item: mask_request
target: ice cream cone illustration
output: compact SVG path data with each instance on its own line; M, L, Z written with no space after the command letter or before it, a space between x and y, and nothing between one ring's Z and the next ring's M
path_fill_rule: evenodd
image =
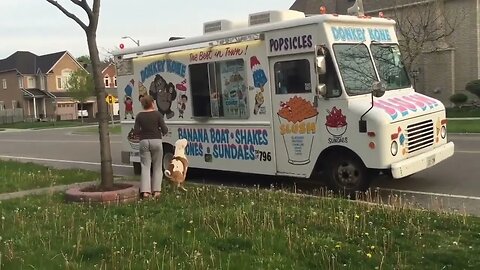
M260 62L256 56L252 56L250 59L250 64L253 76L254 85L255 87L260 89L260 91L256 94L255 99L254 114L257 114L260 108L264 101L263 93L264 91L264 87L268 80L264 71L260 63Z

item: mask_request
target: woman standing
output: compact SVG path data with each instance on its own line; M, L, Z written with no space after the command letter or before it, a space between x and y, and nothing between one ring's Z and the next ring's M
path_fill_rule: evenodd
M141 178L140 193L141 198L146 198L151 196L156 197L160 196L161 186L163 177L162 164L163 153L162 140L162 136L167 135L168 129L161 113L155 109L153 99L151 96L145 96L140 99L144 111L139 113L135 119L134 133L139 135L140 139Z

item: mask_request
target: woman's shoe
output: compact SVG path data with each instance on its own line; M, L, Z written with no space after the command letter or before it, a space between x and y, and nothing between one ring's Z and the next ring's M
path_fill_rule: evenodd
M140 194L140 198L143 199L147 199L151 197L151 194L148 192L141 192Z
M153 197L154 199L158 199L160 196L160 192L158 191L154 192L153 193Z

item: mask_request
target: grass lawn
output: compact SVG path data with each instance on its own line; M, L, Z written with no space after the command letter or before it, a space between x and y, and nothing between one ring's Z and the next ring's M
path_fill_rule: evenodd
M480 269L480 218L460 215L422 211L354 203L346 200L295 196L284 192L255 189L248 190L190 185L187 193L176 193L166 184L160 201L145 201L119 206L84 205L64 203L61 195L40 196L1 202L0 239L1 269Z
M92 126L79 129L75 130L74 133L79 134L88 134L97 133L98 135L98 125L94 126ZM113 124L109 124L109 130L110 134L121 134L121 126L120 124L116 124L112 125Z
M22 163L11 161L0 160L0 193L12 192L37 188L81 182L94 181L99 179L99 173L89 171L73 169L65 170L57 170L44 166L31 163Z
M470 107L472 108L467 108L463 107L465 108L447 108L446 110L446 114L448 118L453 118L472 117L480 117L480 108Z
M480 120L448 120L447 127L449 133L480 133Z
M9 124L0 125L0 128L6 128L27 129L41 129L50 128L67 127L80 126L82 125L81 121L73 120L72 121L68 120L61 120L63 121L49 122L21 122Z

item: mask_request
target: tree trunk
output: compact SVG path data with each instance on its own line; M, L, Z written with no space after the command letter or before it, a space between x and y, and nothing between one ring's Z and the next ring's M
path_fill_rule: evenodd
M105 100L106 95L100 69L100 62L95 33L90 33L86 31L88 47L92 65L93 73L93 77L95 88L95 92L98 110L96 119L97 118L99 125L100 154L101 158L101 186L104 188L113 188L113 174L111 153L108 123L107 106Z

